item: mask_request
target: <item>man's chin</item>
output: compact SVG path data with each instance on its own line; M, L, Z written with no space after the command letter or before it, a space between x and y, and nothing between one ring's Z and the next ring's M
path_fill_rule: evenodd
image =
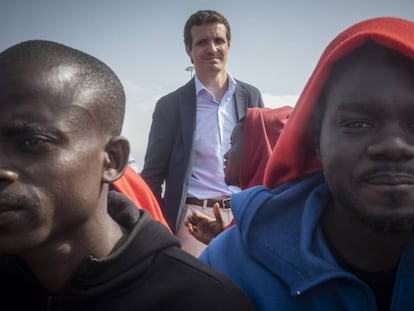
M397 215L380 215L370 216L366 215L362 217L362 221L373 231L378 234L393 235L402 235L411 234L414 229L414 213L409 213L402 214Z

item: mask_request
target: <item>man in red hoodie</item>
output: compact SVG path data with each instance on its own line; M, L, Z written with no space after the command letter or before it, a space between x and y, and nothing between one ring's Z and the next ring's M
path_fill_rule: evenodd
M337 36L326 49L302 93L274 150L265 172L265 187L257 187L246 190L232 197L232 209L237 224L212 241L201 256L202 260L229 276L246 291L259 310L414 310L414 276L414 105L414 23L406 20L384 17L358 22Z

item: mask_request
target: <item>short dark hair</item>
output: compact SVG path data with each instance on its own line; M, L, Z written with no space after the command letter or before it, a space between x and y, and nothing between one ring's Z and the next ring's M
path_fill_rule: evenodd
M125 111L125 94L121 82L114 72L105 64L96 58L83 52L56 42L41 40L30 40L12 46L0 53L0 67L8 66L14 62L18 62L23 60L40 60L50 64L60 63L75 64L80 71L76 74L82 89L93 90L97 100L91 103L87 103L89 109L101 126L103 131L111 135L120 135L123 123Z
M206 24L219 23L225 25L226 29L226 36L228 43L230 43L231 35L230 25L225 17L219 13L213 10L200 10L190 16L185 25L184 30L184 42L186 47L191 47L193 42L192 41L191 28L194 26L204 25Z

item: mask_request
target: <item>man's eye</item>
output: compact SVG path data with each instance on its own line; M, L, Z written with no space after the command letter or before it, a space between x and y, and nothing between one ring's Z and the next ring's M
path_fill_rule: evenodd
M345 127L350 128L371 128L372 126L372 125L364 121L351 121L353 122L348 122L344 124Z
M24 140L23 139L22 145L27 147L34 146L42 144L46 142L45 140L37 137L31 137Z
M28 149L38 148L48 143L51 140L46 137L38 135L34 135L36 136L28 136L22 137L17 141L20 148L25 150Z

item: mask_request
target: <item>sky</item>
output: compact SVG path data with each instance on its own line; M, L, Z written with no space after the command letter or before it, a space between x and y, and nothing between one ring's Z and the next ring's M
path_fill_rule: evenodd
M293 106L314 68L323 50L338 33L353 24L368 18L383 16L392 16L414 20L414 0L408 0L324 0L291 0L287 1L273 0L111 0L0 0L0 51L22 41L34 39L52 40L83 51L96 57L111 67L122 81L126 94L126 114L123 133L130 141L132 154L140 171L142 167L154 108L158 99L186 83L191 77L186 68L191 65L183 44L183 27L189 16L200 9L213 9L223 14L229 20L232 35L227 70L236 78L260 88L266 107Z

